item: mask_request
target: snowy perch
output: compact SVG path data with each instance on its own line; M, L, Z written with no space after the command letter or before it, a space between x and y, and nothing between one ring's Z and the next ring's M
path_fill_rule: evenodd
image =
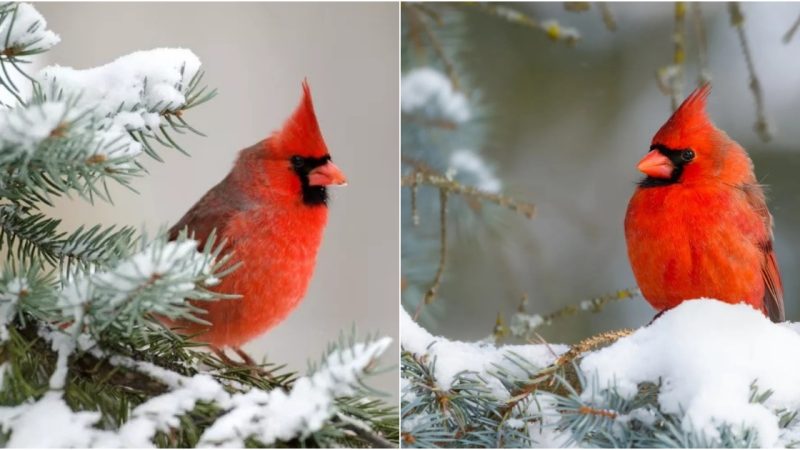
M702 432L711 439L718 435L719 425L726 424L741 432L756 431L759 447L785 446L800 439L800 423L795 419L783 427L779 426L781 411L798 411L800 406L800 328L795 324L773 324L760 312L744 304L731 305L714 300L702 299L685 302L664 314L652 324L609 346L585 357L580 367L586 375L596 374L597 384L589 383L583 397L588 400L600 390L615 386L618 393L624 397L633 397L640 383L662 381L658 401L663 413L682 415L684 431ZM771 395L762 403L752 401L751 384L761 393L771 391Z
M664 314L654 322L602 349L584 354L578 365L583 386L573 386L574 394L542 385L535 390L526 391L529 401L509 397L509 388L515 387L522 367L503 357L512 352L527 358L533 366L542 368L554 362L555 355L567 351L564 345L548 345L551 353L542 345L496 347L482 343L454 342L431 336L404 313L402 320L404 350L424 357L422 363L429 363L439 388L447 391L462 371L472 371L491 395L489 420L494 420L513 401L516 409L488 431L510 443L509 436L499 434L508 427L524 431L525 439L512 442L521 445L552 446L570 445L597 446L596 437L621 445L643 443L647 446L672 444L725 445L751 442L760 447L794 446L800 439L800 382L800 326L790 323L774 324L758 311L744 304L733 305L709 299L699 299L685 302ZM428 411L420 413L420 395L426 395L425 390L415 389L407 367L403 373L404 433L415 433L414 438L432 436L426 443L437 442L439 429L429 426L447 418ZM620 404L615 398L631 402L647 384L658 388L653 405ZM547 371L529 373L527 383L535 386ZM466 436L476 445L484 444L481 436ZM461 401L482 402L461 392ZM484 426L472 421L471 426Z
M116 431L102 430L94 427L101 417L97 412L75 412L66 404L59 391L50 391L36 402L10 407L0 407L0 429L11 432L7 447L153 447L152 440L158 431L165 432L180 427L180 417L189 412L200 402L214 402L226 412L207 428L200 439L200 446L244 447L245 439L253 438L266 445L305 436L318 430L338 412L333 401L338 397L350 395L358 390L361 380L391 343L391 339L384 338L368 343L358 343L348 348L331 352L316 372L296 380L288 392L278 389L266 391L255 388L243 393L229 394L221 383L209 375L201 374L190 377L181 375L151 364L122 357L112 357L111 362L116 365L131 368L160 381L170 388L168 392L151 398L134 409L125 423ZM89 341L82 340L82 348L99 354Z

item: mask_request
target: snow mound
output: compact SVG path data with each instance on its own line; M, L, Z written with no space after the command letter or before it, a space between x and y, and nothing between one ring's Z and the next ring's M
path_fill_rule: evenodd
M83 70L55 65L44 68L38 75L39 82L43 85L45 92L49 92L54 85L66 95L80 95L80 104L92 105L95 116L102 117L116 115L120 110L132 112L136 114L120 114L120 120L131 129L140 129L147 125L153 127L159 124L158 112L177 108L185 104L184 90L200 68L200 59L189 49L169 48L159 48L147 51L139 51L123 56L108 64L99 67Z
M507 345L499 347L489 343L471 343L449 340L445 338L433 336L414 321L407 312L401 311L401 342L404 350L420 356L425 355L436 360L434 375L441 389L450 389L457 376L466 371L481 375L497 398L508 398L508 391L496 377L486 376L501 367L512 373L523 375L522 370L507 358L511 355L517 355L527 362L537 367L545 368L553 363L559 355L567 351L569 347L565 345Z
M97 125L96 140L97 153L111 158L134 157L141 153L143 147L130 136L129 132L152 132L169 125L163 113L178 111L188 104L186 96L193 80L200 70L201 62L191 50L176 48L159 48L146 51L139 51L123 56L108 64L98 67L82 70L55 65L44 68L36 75L45 95L67 99L75 111L87 112Z
M581 363L581 370L589 376L596 374L598 383L589 383L583 397L590 398L596 393L593 389L603 390L615 385L620 395L629 398L635 396L639 382L662 382L658 400L663 412L683 416L682 425L686 431L702 432L712 438L718 436L718 427L726 423L736 430L752 429L757 432L759 446L766 447L787 445L794 431L780 428L777 411L783 409L793 411L800 408L800 336L797 329L788 324L774 324L760 312L744 304L733 305L710 299L700 299L686 302L664 314L649 326L645 327L607 347L586 356ZM755 383L759 393L774 392L763 404L751 401L751 386Z

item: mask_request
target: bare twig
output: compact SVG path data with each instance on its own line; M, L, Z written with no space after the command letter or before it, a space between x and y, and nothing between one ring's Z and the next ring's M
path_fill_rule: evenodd
M566 306L545 315L533 315L525 313L525 309L521 306L516 314L512 317L512 325L505 331L513 336L518 338L529 339L533 336L539 336L535 331L544 326L548 326L557 321L569 317L574 316L582 312L589 312L596 313L600 312L609 304L638 297L642 294L638 288L627 288L621 290L582 301L579 303Z
M513 8L496 3L486 2L465 2L458 5L477 7L480 11L515 24L543 31L552 41L562 41L570 45L574 45L581 37L579 32L575 28L562 26L556 20L550 20L540 21L531 16Z
M597 7L601 14L602 19L606 27L610 31L617 31L617 23L615 18L607 2L596 2Z
M581 12L588 11L591 7L591 3L583 1L565 1L563 4L565 10L569 12Z
M700 71L698 82L699 87L712 81L709 67L707 38L704 19L702 13L702 8L700 2L692 2L692 20L694 27L695 36L697 41L697 48Z
M737 31L750 79L749 85L754 97L756 108L756 120L754 128L761 140L766 142L771 140L772 136L771 126L765 114L764 96L760 82L756 74L755 67L747 38L743 25L745 19L738 2L730 2L728 6L731 24Z
M583 340L571 348L556 361L555 366L561 367L571 362L580 357L585 353L610 344L633 333L633 329L619 329L600 333Z
M674 8L674 18L675 22L672 37L674 45L673 58L672 64L658 70L657 75L657 79L659 87L665 94L670 96L672 110L675 111L678 107L683 96L685 57L686 30L685 19L686 6L684 2L676 2Z
M409 13L409 17L414 29L422 32L428 41L433 52L443 65L446 73L451 82L453 89L457 91L461 90L461 85L454 64L446 54L440 41L431 28L425 21L422 14L429 15L430 8L424 7L420 7L421 3L403 3ZM441 25L441 20L436 16L437 25Z
M423 184L436 187L449 193L456 194L482 201L487 201L505 207L521 214L528 218L533 218L535 211L535 205L528 203L518 201L506 195L490 193L482 191L474 187L464 185L457 182L442 175L423 172L419 172L402 177L401 182L401 186L410 186L414 183Z
M783 38L783 40L784 44L788 44L792 39L797 30L800 28L800 14L798 17L790 28L785 34Z
M445 189L440 189L440 258L439 265L432 284L426 292L422 300L417 307L413 319L417 320L423 307L431 303L435 300L437 294L440 287L446 264L447 258L447 204L449 191Z

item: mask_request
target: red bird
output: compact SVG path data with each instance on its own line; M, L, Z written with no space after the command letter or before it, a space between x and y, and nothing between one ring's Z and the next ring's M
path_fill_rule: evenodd
M687 300L704 297L717 299L727 303L746 303L761 311L776 323L784 320L783 290L772 238L772 217L767 208L762 187L757 183L750 158L742 147L713 125L704 109L710 88L707 84L692 93L654 136L649 152L636 167L647 176L639 184L629 204L625 220L625 231L629 257L635 277L646 300L661 313Z
M326 186L346 184L346 178L333 162L318 126L308 85L304 81L302 101L281 129L266 139L240 152L231 172L197 202L169 232L172 240L186 227L202 247L214 228L220 238L228 240L225 252L233 251L233 258L242 265L222 280L214 290L221 293L242 295L237 299L228 299L211 302L194 302L195 306L205 309L207 314L200 317L210 322L211 326L185 321L174 323L186 334L200 333L196 340L210 344L215 351L223 357L222 348L231 347L248 362L253 362L238 348L282 321L298 304L305 294L312 276L328 215Z

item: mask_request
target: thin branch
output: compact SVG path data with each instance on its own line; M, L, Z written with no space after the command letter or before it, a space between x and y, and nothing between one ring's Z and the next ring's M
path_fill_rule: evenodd
M699 86L709 83L711 79L708 56L708 47L705 23L702 13L702 5L698 2L692 2L692 20L694 27L695 36L697 41L697 48L700 71L698 82Z
M617 23L615 18L607 2L596 2L597 7L601 13L602 19L606 27L610 31L617 31Z
M743 25L745 19L738 2L730 2L728 6L731 24L736 29L740 42L750 79L749 86L753 94L756 107L756 120L754 128L762 141L767 142L771 140L772 136L771 126L766 116L765 111L764 98L761 84L756 74L755 67L747 38Z
M683 97L683 93L685 60L686 27L685 20L686 7L684 2L676 2L674 8L674 18L675 22L672 37L674 45L672 64L658 70L657 75L657 79L659 87L664 94L670 96L671 102L672 111L676 111Z
M600 333L585 339L572 347L557 360L554 365L560 367L565 365L573 361L581 356L585 353L610 344L633 333L633 329L619 329Z
M588 11L591 7L591 3L583 1L565 1L563 4L564 9L569 12L581 12Z
M582 301L578 304L574 304L563 307L545 315L530 315L525 313L523 303L520 307L515 315L515 324L505 330L499 330L507 334L510 331L513 336L521 338L528 339L541 327L550 325L559 320L576 315L582 312L600 313L608 304L635 298L641 296L641 291L637 288L627 288L621 290ZM523 297L523 302L527 301L527 297Z
M417 307L413 319L417 320L424 305L431 304L435 299L440 287L446 264L447 256L447 212L448 190L444 189L440 189L440 258L439 265L432 284L426 292L423 299Z
M409 13L410 21L415 30L420 30L425 36L433 52L443 65L446 73L455 91L461 90L461 85L454 64L446 54L440 41L426 22L422 16L429 8L424 9L419 8L419 4L415 3L403 3ZM441 24L440 19L437 25Z
M790 28L786 33L783 38L783 40L784 44L788 44L790 42L794 35L800 27L800 14L798 17Z
M549 20L541 21L516 9L496 3L484 2L465 2L458 5L476 7L481 11L485 13L512 23L526 27L543 31L547 37L554 41L562 41L571 46L575 44L580 40L581 36L577 29L563 26L554 20Z
M338 411L334 420L346 424L342 427L350 431L374 448L397 448L398 446L385 438L378 433L371 429L365 424L350 418Z
M427 185L448 191L448 193L456 194L482 201L486 201L500 205L521 214L530 219L535 215L535 205L528 203L518 201L506 195L490 193L482 191L474 187L466 186L444 176L422 172L418 172L402 177L401 182L401 186L408 187L415 183Z

